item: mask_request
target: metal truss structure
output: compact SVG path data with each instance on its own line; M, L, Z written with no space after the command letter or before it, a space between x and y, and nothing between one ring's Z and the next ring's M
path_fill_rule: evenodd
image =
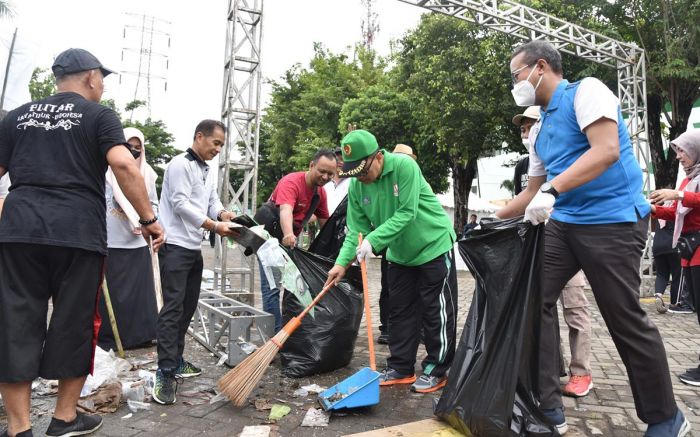
M198 341L209 350L221 358L225 357L225 363L232 367L238 364L250 354L254 348L253 343L261 344L268 340L274 333L274 319L272 315L230 298L211 292L201 292L198 304L189 332Z
M218 178L218 193L224 205L237 212L253 215L256 207L261 93L261 57L263 0L229 0L222 107L221 117L227 128L226 143L220 155ZM255 262L253 257L239 256L238 266L229 266L229 247L216 237L216 260L214 288L225 295L233 296L252 304L253 300Z
M643 190L648 193L652 190L651 165L651 157L647 140L647 115L645 54L644 50L633 43L622 42L605 36L510 0L398 0L400 1L480 25L486 29L495 30L525 40L545 40L551 43L559 50L596 63L616 69L618 80L618 95L629 133L635 149L635 154L644 174ZM651 273L651 261L650 250L651 236L649 236L643 258L641 271Z

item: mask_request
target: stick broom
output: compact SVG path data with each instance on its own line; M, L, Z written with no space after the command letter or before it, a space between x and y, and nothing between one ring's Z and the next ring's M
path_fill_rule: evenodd
M308 307L299 315L293 318L273 337L257 350L222 377L218 382L218 387L221 393L225 394L235 406L243 406L250 394L257 385L271 362L284 343L301 324L303 318L321 299L333 285L332 281L323 288Z
M107 285L106 276L103 280L103 292L108 315L114 336L115 341L118 351L118 356L123 359L125 356L124 350L121 341L117 325L116 320L111 301L109 290Z
M149 246L151 254L152 260L152 266L154 281L154 287L157 306L157 313L159 314L162 308L163 304L163 299L161 281L159 262L158 254L153 250L152 241L149 237Z

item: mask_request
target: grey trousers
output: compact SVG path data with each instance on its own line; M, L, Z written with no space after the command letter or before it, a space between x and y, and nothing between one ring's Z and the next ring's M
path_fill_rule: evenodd
M633 223L624 223L593 225L574 225L551 220L546 226L543 271L539 385L541 408L546 409L563 407L559 382L559 344L557 302L564 286L579 270L583 270L588 279L600 311L627 371L638 417L646 423L655 423L663 421L674 415L677 408L674 399L666 353L660 334L641 307L639 301L639 291L641 280L639 273L641 255L645 245L648 216Z
M563 309L563 317L568 328L571 358L569 366L569 371L570 375L590 375L591 330L590 313L588 309L588 301L584 291L585 281L585 277L582 271L579 271L565 286L562 291L560 299Z

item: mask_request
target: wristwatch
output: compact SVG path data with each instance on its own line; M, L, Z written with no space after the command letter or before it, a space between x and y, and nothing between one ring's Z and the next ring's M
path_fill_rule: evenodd
M548 182L546 182L541 185L540 190L541 192L546 193L553 195L555 199L559 197L559 192Z

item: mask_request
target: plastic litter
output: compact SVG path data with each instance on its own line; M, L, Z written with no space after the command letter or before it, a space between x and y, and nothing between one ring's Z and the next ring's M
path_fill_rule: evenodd
M276 404L272 406L268 419L271 421L275 421L279 420L287 415L291 410L290 406L284 405Z
M256 255L260 261L269 284L275 284L275 288L280 288L281 284L282 270L289 261L289 257L281 246L276 238L269 238L258 250Z
M531 436L549 436L558 435L541 414L537 406L536 393L538 373L539 311L539 291L542 263L544 226L534 227L518 218L481 223L481 229L470 232L467 237L459 242L459 251L476 281L476 289L451 369L448 382L435 408L435 414L466 435Z
M330 414L322 410L323 409L310 408L307 412L301 424L302 427L327 427L329 423L330 418Z
M92 374L88 376L79 396L84 397L95 392L95 390L107 381L117 379L120 373L131 371L132 365L127 360L116 357L113 351L107 352L96 346L94 361L94 369Z
M132 400L127 400L127 405L129 409L132 413L135 413L139 411L145 411L150 410L151 405L149 403Z
M316 384L312 384L310 385L304 386L301 388L309 393L314 394L322 393L321 392L327 389Z
M258 425L256 426L245 426L242 431L239 435L239 437L268 437L271 432L271 426L266 426Z
M143 383L139 382L131 385L127 384L122 384L122 398L126 400L143 401L145 397L145 389Z

